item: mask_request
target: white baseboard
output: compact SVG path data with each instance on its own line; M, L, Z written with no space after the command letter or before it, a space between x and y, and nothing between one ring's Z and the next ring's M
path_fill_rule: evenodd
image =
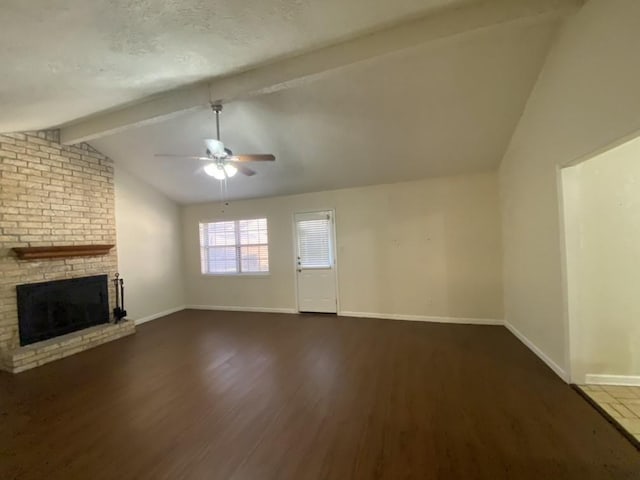
M640 376L614 375L592 374L585 374L585 384L604 385L636 386L640 386Z
M134 323L137 325L154 320L185 309L186 307L183 305L177 307L160 312L134 320Z
M444 323L466 324L487 325L503 325L504 321L495 319L484 319L452 317L418 316L419 315L388 314L364 312L340 311L337 315L348 317L371 318L413 321ZM280 313L295 314L299 313L296 309L292 308L248 307L250 306L225 306L203 305L187 305L185 309L224 311L259 312L268 313Z
M459 324L482 325L504 325L503 320L454 317L426 316L420 315L391 314L383 313L344 311L340 311L337 315L348 317L369 318L386 319L423 322L444 323Z
M565 382L569 384L569 379L567 373L537 346L523 334L507 321L504 322L505 327L534 353Z
M299 313L295 308L279 308L263 307L241 306L225 306L203 305L187 305L185 309L202 310L225 311L254 312L271 313L281 313L294 314Z

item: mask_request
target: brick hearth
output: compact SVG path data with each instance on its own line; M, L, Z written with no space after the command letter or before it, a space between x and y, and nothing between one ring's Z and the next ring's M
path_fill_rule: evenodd
M125 321L117 324L105 324L92 327L15 349L11 350L6 360L9 371L16 373L48 363L55 360L69 356L119 338L135 333L135 327L133 321Z

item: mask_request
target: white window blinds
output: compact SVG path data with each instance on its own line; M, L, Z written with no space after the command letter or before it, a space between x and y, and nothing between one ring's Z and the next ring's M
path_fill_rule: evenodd
M317 219L299 220L296 221L299 261L301 268L330 268L332 264L331 233L331 219L327 214L326 218Z
M200 231L201 270L203 274L267 273L269 269L268 248L268 231L266 218L256 219L203 223L199 225Z

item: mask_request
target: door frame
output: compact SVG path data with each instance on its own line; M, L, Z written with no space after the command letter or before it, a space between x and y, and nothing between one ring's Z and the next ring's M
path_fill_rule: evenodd
M300 314L298 289L297 268L297 260L296 262L298 244L297 243L296 216L299 214L312 213L331 212L333 226L332 230L333 256L333 265L336 300L336 316L341 314L338 266L337 229L336 213L335 208L320 208L301 211L294 211L291 216L292 223L291 224L292 230L293 246L291 259L294 277L294 289L296 312Z
M563 309L565 383L575 383L575 363L573 355L576 350L576 314L578 290L578 284L575 274L577 232L575 231L574 218L579 212L579 199L575 198L578 179L577 163L556 166L556 182L558 197L560 247L561 287Z

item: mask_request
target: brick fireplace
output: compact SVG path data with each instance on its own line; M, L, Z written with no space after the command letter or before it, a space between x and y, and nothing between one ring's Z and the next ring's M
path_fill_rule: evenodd
M108 274L110 280L117 271L117 256L115 248L103 255L49 259L19 260L11 249L15 247L26 247L105 244L116 244L113 162L87 144L71 146L61 145L57 131L0 134L0 368L14 373L41 365L134 332L133 322L126 321L119 324L105 323L25 346L20 345L16 286L27 284ZM113 285L109 280L109 311L113 310L115 295Z

